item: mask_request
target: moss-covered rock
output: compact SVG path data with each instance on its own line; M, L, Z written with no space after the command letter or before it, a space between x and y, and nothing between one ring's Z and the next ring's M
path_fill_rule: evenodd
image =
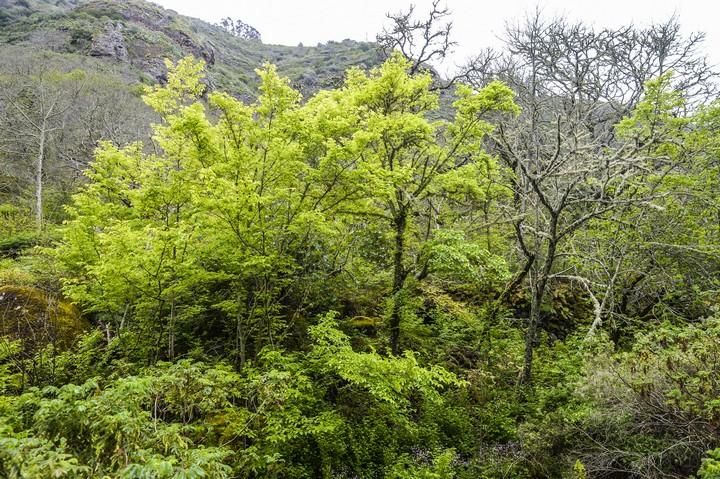
M51 343L61 350L71 345L76 336L87 329L89 325L81 316L77 307L52 293L48 293L36 287L31 286L5 285L0 287L0 335L22 340L26 351L36 351Z

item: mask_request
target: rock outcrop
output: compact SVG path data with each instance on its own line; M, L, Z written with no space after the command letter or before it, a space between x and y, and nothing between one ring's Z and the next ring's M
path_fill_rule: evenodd
M111 57L117 60L126 62L129 58L122 31L124 26L120 23L107 22L105 31L95 36L92 41L92 45L89 53L91 56L104 57Z

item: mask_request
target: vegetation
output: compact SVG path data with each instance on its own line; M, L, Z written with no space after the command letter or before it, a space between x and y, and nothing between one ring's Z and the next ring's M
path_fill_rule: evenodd
M265 62L271 62L305 94L312 94L320 89L339 85L346 69L352 66L370 67L381 63L381 57L372 44L347 40L304 47L293 47L263 44L258 39L260 35L252 26L242 23L215 25L183 16L152 3L141 0L116 1L112 0L32 0L8 0L12 5L0 12L0 43L67 54L89 55L126 70L133 80L151 84L165 81L166 75L163 58L177 60L191 54L207 63L206 80L211 86L248 100L253 99L257 93L258 82L253 70Z
M13 3L8 15L0 76L0 477L17 478L593 478L720 478L720 343L718 162L720 113L714 75L700 50L702 36L682 37L675 20L643 29L600 30L536 16L506 32L511 54L484 53L447 81L434 74L428 60L445 57L452 26L438 24L450 13L434 4L429 20L416 20L413 12L395 14L379 39L385 60L351 68L342 59L343 79L301 93L285 57L264 63L250 54L243 61L261 66L241 90L215 81L222 73L251 76L235 63L217 61L233 44L270 52L277 48L241 38L252 26L228 20L223 30L142 2ZM151 61L168 52L160 83L139 86L140 64L84 56L121 31L126 43L112 54L132 60L140 37L167 51L147 52ZM75 47L67 52L27 52L38 31L69 33ZM358 46L349 42L302 50L297 67ZM215 64L198 49L213 31ZM153 29L132 19L141 9ZM190 41L181 46L172 32L186 32Z

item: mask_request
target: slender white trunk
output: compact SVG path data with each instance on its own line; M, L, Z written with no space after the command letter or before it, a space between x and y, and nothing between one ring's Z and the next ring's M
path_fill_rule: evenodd
M35 175L36 173L35 184L35 204L36 228L38 232L42 231L43 225L43 181L44 159L44 154L46 131L46 123L43 121L42 127L39 133L39 145Z

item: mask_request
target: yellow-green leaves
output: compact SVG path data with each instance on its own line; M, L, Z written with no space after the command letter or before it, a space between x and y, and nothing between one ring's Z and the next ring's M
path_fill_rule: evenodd
M166 59L165 64L168 70L167 85L154 87L146 91L144 98L146 103L162 116L172 113L183 105L196 100L204 90L205 86L202 82L203 77L201 73L204 68L204 62L197 60L193 57L186 57L176 63Z
M75 197L60 254L70 272L66 292L77 301L125 326L129 310L141 327L168 341L168 354L172 355L177 321L201 324L208 308L200 305L213 281L234 285L229 297L214 298L235 337L236 353L243 361L290 328L281 298L294 295L304 299L305 278L312 278L312 286L321 291L330 278L356 268L368 268L361 253L347 246L358 237L387 234L389 223L405 222L401 237L423 230L428 234L408 240L399 260L408 268L407 259L442 230L432 216L449 212L459 203L486 208L500 195L495 183L503 181L494 159L482 151L482 137L492 128L484 115L516 111L510 90L496 82L477 92L461 86L454 121L430 121L439 107L438 94L430 89L432 80L428 74L409 75L407 60L396 54L383 65L368 72L351 70L343 87L318 94L303 105L300 94L270 64L257 71L261 79L260 97L249 106L226 94L214 92L203 102L202 63L189 58L168 66L168 83L151 89L144 98L161 116L164 122L153 127L156 154L148 154L141 144L120 149L107 143L100 148L89 175L90 183ZM391 252L378 252L376 268L385 267ZM253 338L251 352L243 341L261 329L262 335Z
M479 91L474 90L470 86L462 84L458 85L455 93L458 98L454 103L458 116L471 117L477 117L490 112L503 112L517 114L520 112L520 108L514 101L515 94L508 86L499 81L493 81Z
M494 81L478 91L474 90L466 85L460 84L456 89L457 100L453 104L455 111L455 119L448 127L450 148L453 153L458 156L466 154L480 153L481 143L485 135L489 134L493 130L493 126L486 117L490 114L504 113L515 115L519 113L519 108L514 102L514 94L510 88L498 81Z
M274 118L281 115L297 106L301 99L300 93L292 89L287 78L280 77L275 66L271 64L265 64L263 68L255 71L261 78L260 88L261 94L256 110L259 115L268 123L272 122Z
M334 312L321 318L319 324L310 328L310 334L315 342L312 357L325 372L335 373L355 387L364 389L377 400L389 403L396 407L403 408L408 406L410 396L414 393L419 393L427 400L440 400L439 392L444 388L451 386L460 386L465 384L452 373L438 366L427 368L420 366L414 355L407 351L403 357L385 358L374 352L364 353L353 352L349 338L337 328Z
M436 109L438 105L438 94L430 91L432 80L429 74L422 74L411 76L408 72L410 63L397 51L381 66L374 69L368 75L357 69L349 71L346 83L346 89L348 93L353 95L355 104L366 108L371 111L384 115L395 113L417 113Z
M634 140L640 144L649 144L653 146L667 138L678 138L682 129L687 123L687 118L678 114L686 104L681 92L673 89L672 80L672 73L668 73L645 83L645 90L643 98L634 109L632 114L618 123L616 129L621 137ZM659 146L662 150L670 146L669 142L662 142Z

